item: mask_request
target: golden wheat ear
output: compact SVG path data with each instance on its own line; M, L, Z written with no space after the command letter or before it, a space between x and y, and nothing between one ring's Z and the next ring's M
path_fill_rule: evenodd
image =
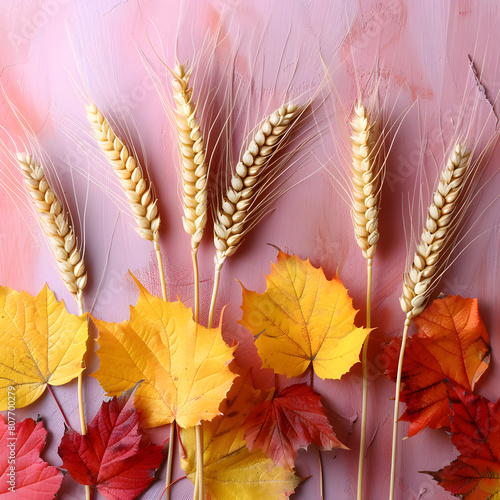
M470 153L465 144L457 143L442 173L438 187L433 196L433 201L429 207L426 222L409 271L404 276L403 292L400 301L403 312L411 319L421 314L425 307L430 295L436 284L436 279L445 266L450 247L453 243L452 238L460 210L460 201L459 196L465 184L470 158Z
M82 292L88 282L84 262L70 218L47 180L42 166L36 162L31 155L23 153L17 153L17 159L24 177L26 186L39 217L41 224L57 262L59 272L67 288L75 297L78 303L81 304L82 298Z
M154 196L152 186L144 176L142 169L138 162L130 152L128 148L114 132L109 123L93 102L86 107L87 117L93 128L96 141L106 156L110 164L119 178L132 210L133 215L137 224L136 230L142 237L155 243L155 247L159 248L159 237L160 217L158 213L157 200Z
M241 243L244 236L251 227L252 204L259 185L259 181L274 154L282 144L284 140L301 111L296 105L289 104L282 106L268 117L259 127L235 168L230 183L223 197L222 202L217 211L214 223L214 239L216 250L216 267L221 268L226 258L234 254Z
M190 71L186 71L183 65L177 65L172 72L173 78L172 82L173 94L176 105L176 109L174 114L177 130L178 146L181 162L182 195L184 215L183 220L184 229L191 237L192 252L196 253L207 222L207 194L208 164L206 160L204 143L201 129L196 117L196 107L192 99L193 90L189 85Z
M352 195L353 200L351 212L357 242L361 249L365 258L373 259L379 238L378 225L378 218L380 203L380 194L382 182L382 162L380 156L379 128L378 121L373 119L361 102L354 109L354 115L351 121L351 128L352 132L351 141L352 148L351 152L352 160Z

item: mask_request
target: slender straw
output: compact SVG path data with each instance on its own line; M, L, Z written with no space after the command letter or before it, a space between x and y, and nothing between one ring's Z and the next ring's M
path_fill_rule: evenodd
M367 359L369 339L368 335L363 345L362 356L363 382L362 407L361 435L360 439L359 460L358 479L357 500L362 500L363 486L363 476L365 452L366 434L367 410L368 374ZM367 329L371 328L371 299L372 277L372 269L373 259L367 259L367 290L366 313L366 327Z
M394 500L395 477L396 463L397 443L398 429L399 411L400 393L398 390L395 395L393 430L392 453L391 457L390 496L389 495L390 500ZM401 387L401 378L404 355L410 322L410 318L408 316L405 321L400 352L398 364L398 369L396 387Z
M161 253L159 243L155 242L154 241L154 245L157 259L161 285L162 291L162 296L164 301L167 301L167 296L165 279L164 270Z

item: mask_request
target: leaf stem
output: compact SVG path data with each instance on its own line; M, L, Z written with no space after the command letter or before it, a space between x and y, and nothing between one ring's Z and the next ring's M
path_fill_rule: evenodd
M175 438L175 422L172 422L170 425L169 447L168 449L166 470L166 488L165 492L166 496L166 500L170 500L170 493L172 473L173 458L173 454Z
M390 488L390 494L389 496L390 500L394 500L395 473L396 469L397 441L398 431L399 409L401 380L405 348L408 334L409 325L411 320L408 316L405 321L399 357L396 385L394 412L393 433L391 465Z
M213 289L210 307L208 322L208 328L212 328L213 324L215 305L218 292L220 277L220 273L223 265L216 264L215 269Z
M363 385L362 400L362 411L361 430L359 456L358 477L357 500L362 500L363 484L363 476L365 452L366 436L367 408L368 374L367 360L369 339L370 335L368 334L363 345L362 354ZM367 281L366 316L366 328L371 328L371 300L372 278L372 269L373 259L368 258L367 261Z
M83 370L78 376L78 402L80 421L82 435L86 435L87 431L84 412L83 395ZM80 290L76 298L78 306L80 316L84 315L84 308L82 291ZM85 489L85 494L86 500L90 500L91 498L90 486L86 484ZM92 493L92 499L93 497L93 491Z
M157 259L159 272L160 276L160 280L162 291L162 296L164 301L167 301L167 296L165 279L163 263L159 244L155 240L154 245Z
M65 415L64 411L60 405L50 385L48 384L47 383L47 388L54 400L64 420L66 425L68 428L72 428L72 427L69 422L66 415Z
M319 474L320 494L320 500L323 500L324 497L323 492L323 470L321 456L321 451L318 447L317 451L318 453Z

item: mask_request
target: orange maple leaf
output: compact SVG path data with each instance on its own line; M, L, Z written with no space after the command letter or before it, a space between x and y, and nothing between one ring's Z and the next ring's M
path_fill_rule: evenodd
M408 340L403 363L401 401L406 402L406 410L401 419L410 422L409 436L413 436L427 426L435 429L449 426L449 405L445 381L449 380L469 390L473 390L475 384L488 367L490 349L488 335L479 315L477 299L465 299L459 296L449 296L443 299L437 299L418 317L414 319L419 331ZM399 353L400 339L394 339L385 348L386 374L395 381L397 370L397 357L394 353Z
M338 379L349 370L359 359L359 354L364 341L371 330L355 326L354 321L357 311L352 306L352 300L338 277L327 280L322 270L314 268L309 261L303 261L296 257L280 252L278 256L278 262L272 266L271 274L266 276L267 290L262 295L243 288L243 315L240 323L256 336L256 344L264 367L271 368L277 373L293 377L300 376L312 364L314 371L320 378Z
M131 307L130 320L117 324L93 319L99 331L99 348L100 368L93 374L99 381L109 396L119 395L143 379L135 394L135 406L142 410L146 427L153 427L170 423L175 420L180 427L193 427L203 420L210 420L220 414L219 407L236 376L229 368L236 346L230 347L222 340L221 327L209 329L193 322L192 312L179 301L171 303L153 296L136 280L140 293L137 305Z

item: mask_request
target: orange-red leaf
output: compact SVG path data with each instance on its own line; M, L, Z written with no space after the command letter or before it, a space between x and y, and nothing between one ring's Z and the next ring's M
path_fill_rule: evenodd
M63 461L63 466L79 484L95 486L102 495L111 500L131 500L140 494L154 479L155 473L163 460L162 447L142 442L142 435L139 429L139 415L133 405L133 391L126 391L119 399L115 397L104 403L88 427L86 435L81 435L72 429L66 430L59 447L59 454Z
M500 403L495 404L480 396L472 394L458 386L454 386L450 391L452 441L461 455L449 465L436 472L429 472L440 485L454 495L466 500L483 500L500 498Z
M6 424L0 415L0 497L5 500L9 499L28 500L34 499L41 500L53 499L60 487L63 477L62 473L55 467L51 466L40 458L40 454L45 444L47 434L42 421L35 422L31 418L15 423L9 411L7 415L8 420Z
M406 410L401 419L410 422L409 436L413 436L427 426L435 429L449 426L449 405L445 380L449 380L469 390L473 390L475 384L488 367L490 347L488 334L479 315L477 299L465 299L459 296L450 296L434 301L415 321L419 331L409 338L404 357L402 379L401 401L406 402ZM401 339L395 339L385 348L386 374L395 381Z
M321 403L321 396L305 384L296 384L274 394L271 399L263 402L248 416L244 423L245 433L244 437L250 450L257 448L262 450L277 465L293 468L297 451L302 448L306 448L310 444L315 443L323 449L330 450L334 448L346 448L337 438L327 418L324 407Z

